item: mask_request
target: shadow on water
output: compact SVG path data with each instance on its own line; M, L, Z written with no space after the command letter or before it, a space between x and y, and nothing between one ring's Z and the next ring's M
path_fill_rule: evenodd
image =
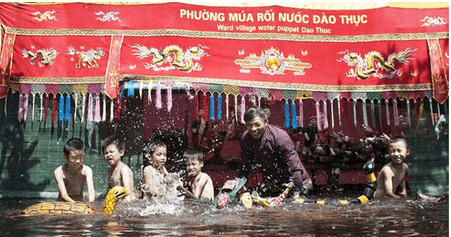
M38 183L31 182L28 170L40 163L39 159L32 158L33 153L38 144L38 140L32 141L26 141L24 134L24 123L18 121L16 107L19 98L18 93L8 96L7 105L7 115L5 115L3 111L0 114L0 139L2 146L1 150L0 165L1 188L10 191L21 191L25 190L34 191L43 191L50 183L49 177ZM0 100L0 107L4 108L5 100Z

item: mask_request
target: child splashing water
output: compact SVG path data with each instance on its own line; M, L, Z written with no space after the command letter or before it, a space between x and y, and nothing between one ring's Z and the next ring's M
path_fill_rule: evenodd
M147 207L146 210L142 211L139 215L146 215L162 213L173 214L181 213L183 208L182 201L178 196L179 193L176 188L181 185L181 183L179 175L175 173L168 173L167 169L164 166L167 160L167 147L161 140L153 140L144 149L145 156L143 162L142 177L142 182L143 198L149 201L153 204Z

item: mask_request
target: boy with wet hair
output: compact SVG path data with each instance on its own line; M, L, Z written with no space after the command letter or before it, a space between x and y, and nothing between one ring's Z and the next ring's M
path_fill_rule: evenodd
M134 184L133 174L130 168L125 164L121 160L125 152L125 146L124 142L118 139L114 136L109 136L102 144L102 148L105 160L111 167L108 173L108 187L107 192L115 186L122 186L126 187L131 194L125 197L125 201L131 201L135 199Z
M62 165L55 169L54 174L59 192L58 201L64 201L68 202L83 201L83 192L85 184L87 185L88 195L88 201L93 202L95 198L92 169L90 167L83 165L85 149L84 142L77 138L71 138L66 143L63 150L63 157L67 160L66 164Z
M189 149L184 152L183 156L186 165L186 169L188 176L192 177L193 179L191 183L191 189L194 196L202 200L214 200L214 188L212 180L209 175L201 171L204 164L203 159L203 155L202 151L195 149Z
M383 167L379 174L377 178L377 183L378 185L375 193L374 194L375 199L388 198L396 198L396 199L408 197L406 186L406 182L405 178L408 171L408 165L404 162L410 153L410 149L408 149L407 140L403 137L395 137L388 140L389 146L388 153L391 161ZM400 189L400 192L397 192L398 188Z

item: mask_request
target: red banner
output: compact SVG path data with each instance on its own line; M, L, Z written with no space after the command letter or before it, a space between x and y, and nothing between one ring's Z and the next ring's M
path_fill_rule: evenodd
M433 8L402 8L389 6L347 10L307 9L276 6L258 7L231 7L205 6L176 3L127 5L78 3L37 5L27 4L0 3L0 19L6 34L17 34L13 50L11 77L12 83L57 83L62 84L105 83L105 93L112 97L118 80L165 80L293 90L335 92L374 91L423 91L432 89L431 68L425 65L430 61L427 39L433 38L444 53L449 51L449 7ZM445 57L438 66L448 71L448 61ZM121 44L114 44L118 39Z
M10 81L11 65L11 60L13 52L14 43L16 36L17 35L11 34L6 34L4 37L2 46L0 62L0 98L4 98L8 92L9 88Z
M448 80L447 73L444 62L441 48L438 39L428 39L429 53L430 57L431 75L433 87L433 96L435 100L442 104L446 101L449 95L449 84Z
M121 48L123 40L123 36L113 36L111 39L111 43L109 57L106 76L105 87L105 94L111 98L115 98L120 92L119 81L120 59Z

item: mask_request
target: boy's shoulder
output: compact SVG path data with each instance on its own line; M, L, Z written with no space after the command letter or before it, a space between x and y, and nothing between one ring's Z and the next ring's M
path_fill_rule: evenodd
M82 171L85 172L92 172L92 168L88 166L83 164L83 168Z
M204 172L200 172L200 178L211 179L211 178L208 174Z

